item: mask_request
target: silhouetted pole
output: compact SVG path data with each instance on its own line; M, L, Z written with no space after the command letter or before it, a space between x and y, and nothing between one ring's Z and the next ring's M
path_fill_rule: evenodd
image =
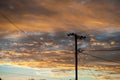
M77 34L73 33L69 33L68 36L74 36L75 44L75 80L78 80L78 54L77 45L77 41L78 39L82 40L86 38L86 36L78 36Z
M78 53L77 48L77 35L75 33L75 75L76 73L75 77L76 79L74 80L78 80L78 62L77 59L78 61L78 57L77 53L78 55L77 51Z

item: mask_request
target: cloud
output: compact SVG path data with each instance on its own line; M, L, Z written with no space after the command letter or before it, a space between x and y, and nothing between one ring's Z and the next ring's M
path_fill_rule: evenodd
M18 52L24 51L25 48L29 54L31 50L35 51L36 53L36 51L47 50L64 50L62 49L67 50L72 49L74 44L74 40L73 38L69 38L65 32L64 31L62 32L48 33L42 32L44 33L40 32L25 32L27 33L15 32L9 33L5 35L5 33L1 33L1 44L0 48L4 50L4 49L9 50L14 50ZM97 33L89 33L91 34L87 35L87 39L84 41L79 41L79 47L86 48L90 48L94 47L95 49L95 47L99 49L104 48L108 46L109 48L118 47L120 46L120 42L119 38L118 38L120 34L119 32L111 33L106 33L99 32L99 33L95 34ZM80 35L81 35L81 33L77 33Z
M89 38L85 43L81 44L79 44L79 47L91 49L95 48L96 49L102 49L107 48L114 49L120 46L120 38L119 40L120 32L119 34L120 28L120 14L119 16L120 10L120 4L119 6L120 1L118 0L66 0L15 0L1 0L0 5L0 13L2 13L10 19L13 24L5 18L4 16L0 15L0 51L4 50L9 52L12 51L15 53L14 56L9 55L10 60L16 60L30 61L28 60L35 61L48 61L56 63L60 62L62 64L67 63L72 64L73 60L73 52L69 52L75 48L73 48L74 43L72 38L68 38L66 35L67 32L75 32L79 34L84 33L88 34ZM16 27L12 24L17 25L20 29L25 31L25 33L23 33L16 28ZM29 54L31 56L26 56L21 53ZM15 56L19 53L22 54L19 56ZM41 57L40 59L41 54L43 55L44 59ZM111 54L110 53L110 58L112 58ZM118 54L115 54L115 58L116 56ZM89 41L92 40L91 42ZM59 51L62 50L64 51Z
M11 13L12 14L13 13L15 15L24 15L28 14L37 15L41 15L45 16L43 15L48 16L53 15L57 12L55 12L44 7L40 4L38 4L36 0L25 0L27 1L21 0L17 0L19 1L14 0L8 1L10 0L3 1L5 0L1 0L0 7L2 10L3 11L10 11L7 13Z
M117 0L99 0L101 1L95 0L74 0L76 1L71 0L67 1L63 0L57 1L59 0L50 0L52 1L46 0L29 0L23 1L25 0L21 0L15 1L17 0L10 0L12 1L6 0L7 1L2 0L0 4L1 4L0 9L1 7L1 11L7 16L17 25L22 29L28 31L43 31L47 32L47 31L51 32L58 31L73 31L71 30L77 31L81 30L86 31L94 30L95 31L102 31L103 29L105 30L109 28L113 28L115 31L119 29L120 29L120 27L119 20L120 22L119 15L120 11L119 13L120 8L119 4L120 2ZM2 26L6 26L5 30L6 29L9 27L5 25L10 23L6 21L5 20L3 25L2 23ZM84 6L80 4L84 2Z
M95 39L96 39L102 42L115 41L119 43L120 41L120 39L118 37L120 36L120 32L115 32L113 33L106 33L95 35Z

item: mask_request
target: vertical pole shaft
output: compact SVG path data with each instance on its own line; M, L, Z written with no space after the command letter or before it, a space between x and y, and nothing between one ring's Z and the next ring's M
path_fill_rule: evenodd
M75 33L75 80L78 80L78 62L77 49L77 35Z

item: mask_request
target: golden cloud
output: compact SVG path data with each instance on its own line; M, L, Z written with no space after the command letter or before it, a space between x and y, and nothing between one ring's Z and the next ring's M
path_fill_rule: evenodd
M40 1L36 0L26 1L26 5L21 3L25 2L23 1L14 1L10 1L16 4L12 5L14 4L10 4L14 7L12 11L11 8L8 8L7 11L8 10L6 14L4 14L10 18L14 24L15 24L20 28L23 30L30 31L45 31L45 32L57 31L80 30L100 30L108 28L115 28L116 30L120 29L120 19L118 13L119 13L117 9L119 9L119 4L118 6L117 1L113 3L109 1L105 1L103 0L99 1L95 0L94 1L90 0L91 1L84 0L86 1L80 0L79 2L76 0L74 1L70 0L66 2L67 1L61 0L63 1L53 0L52 1L46 0L43 1L41 0ZM4 21L4 24L1 24L1 29L15 29L13 25L7 26L10 24L8 20ZM5 7L8 6L9 7L8 3L10 3L8 0L8 2L6 1L2 7L1 6L2 12L4 12L6 11ZM3 21L3 17L1 16L2 21ZM32 5L34 2L34 6ZM104 4L106 5L101 5ZM7 6L3 6L5 5ZM19 8L19 12L18 10ZM16 5L17 4L19 5Z

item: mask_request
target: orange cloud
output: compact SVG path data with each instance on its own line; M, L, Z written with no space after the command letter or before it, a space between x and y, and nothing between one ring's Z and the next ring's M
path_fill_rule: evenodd
M84 2L83 0L77 1L76 0L74 1L70 0L66 2L67 1L61 0L63 1L54 0L50 1L46 0L43 1L33 0L31 1L26 1L26 5L21 1L15 1L17 2L11 1L12 2L16 3L14 4L10 4L15 8L8 8L8 10L4 9L7 5L9 7L11 7L7 4L11 2L7 1L9 2L3 2L4 4L1 8L5 15L9 17L12 21L15 24L20 28L23 30L28 31L43 31L47 32L58 31L62 31L81 30L87 31L91 30L101 30L108 28L112 28L115 30L116 30L120 29L120 21L118 13L120 13L115 9L119 9L119 5L116 4L118 3L114 1L114 3L107 1L102 0L100 1L95 0L95 1L90 0L90 1L85 0ZM13 25L7 26L10 24L9 21L5 20L3 25L2 23L1 25L1 29L8 30L6 29L10 29L14 30L15 29ZM33 6L32 4L34 3L35 5ZM7 13L4 12L7 11ZM101 5L104 4L106 5ZM4 6L5 4L6 6ZM19 12L18 10L19 8ZM10 27L11 26L13 27ZM102 29L101 28L102 26Z

